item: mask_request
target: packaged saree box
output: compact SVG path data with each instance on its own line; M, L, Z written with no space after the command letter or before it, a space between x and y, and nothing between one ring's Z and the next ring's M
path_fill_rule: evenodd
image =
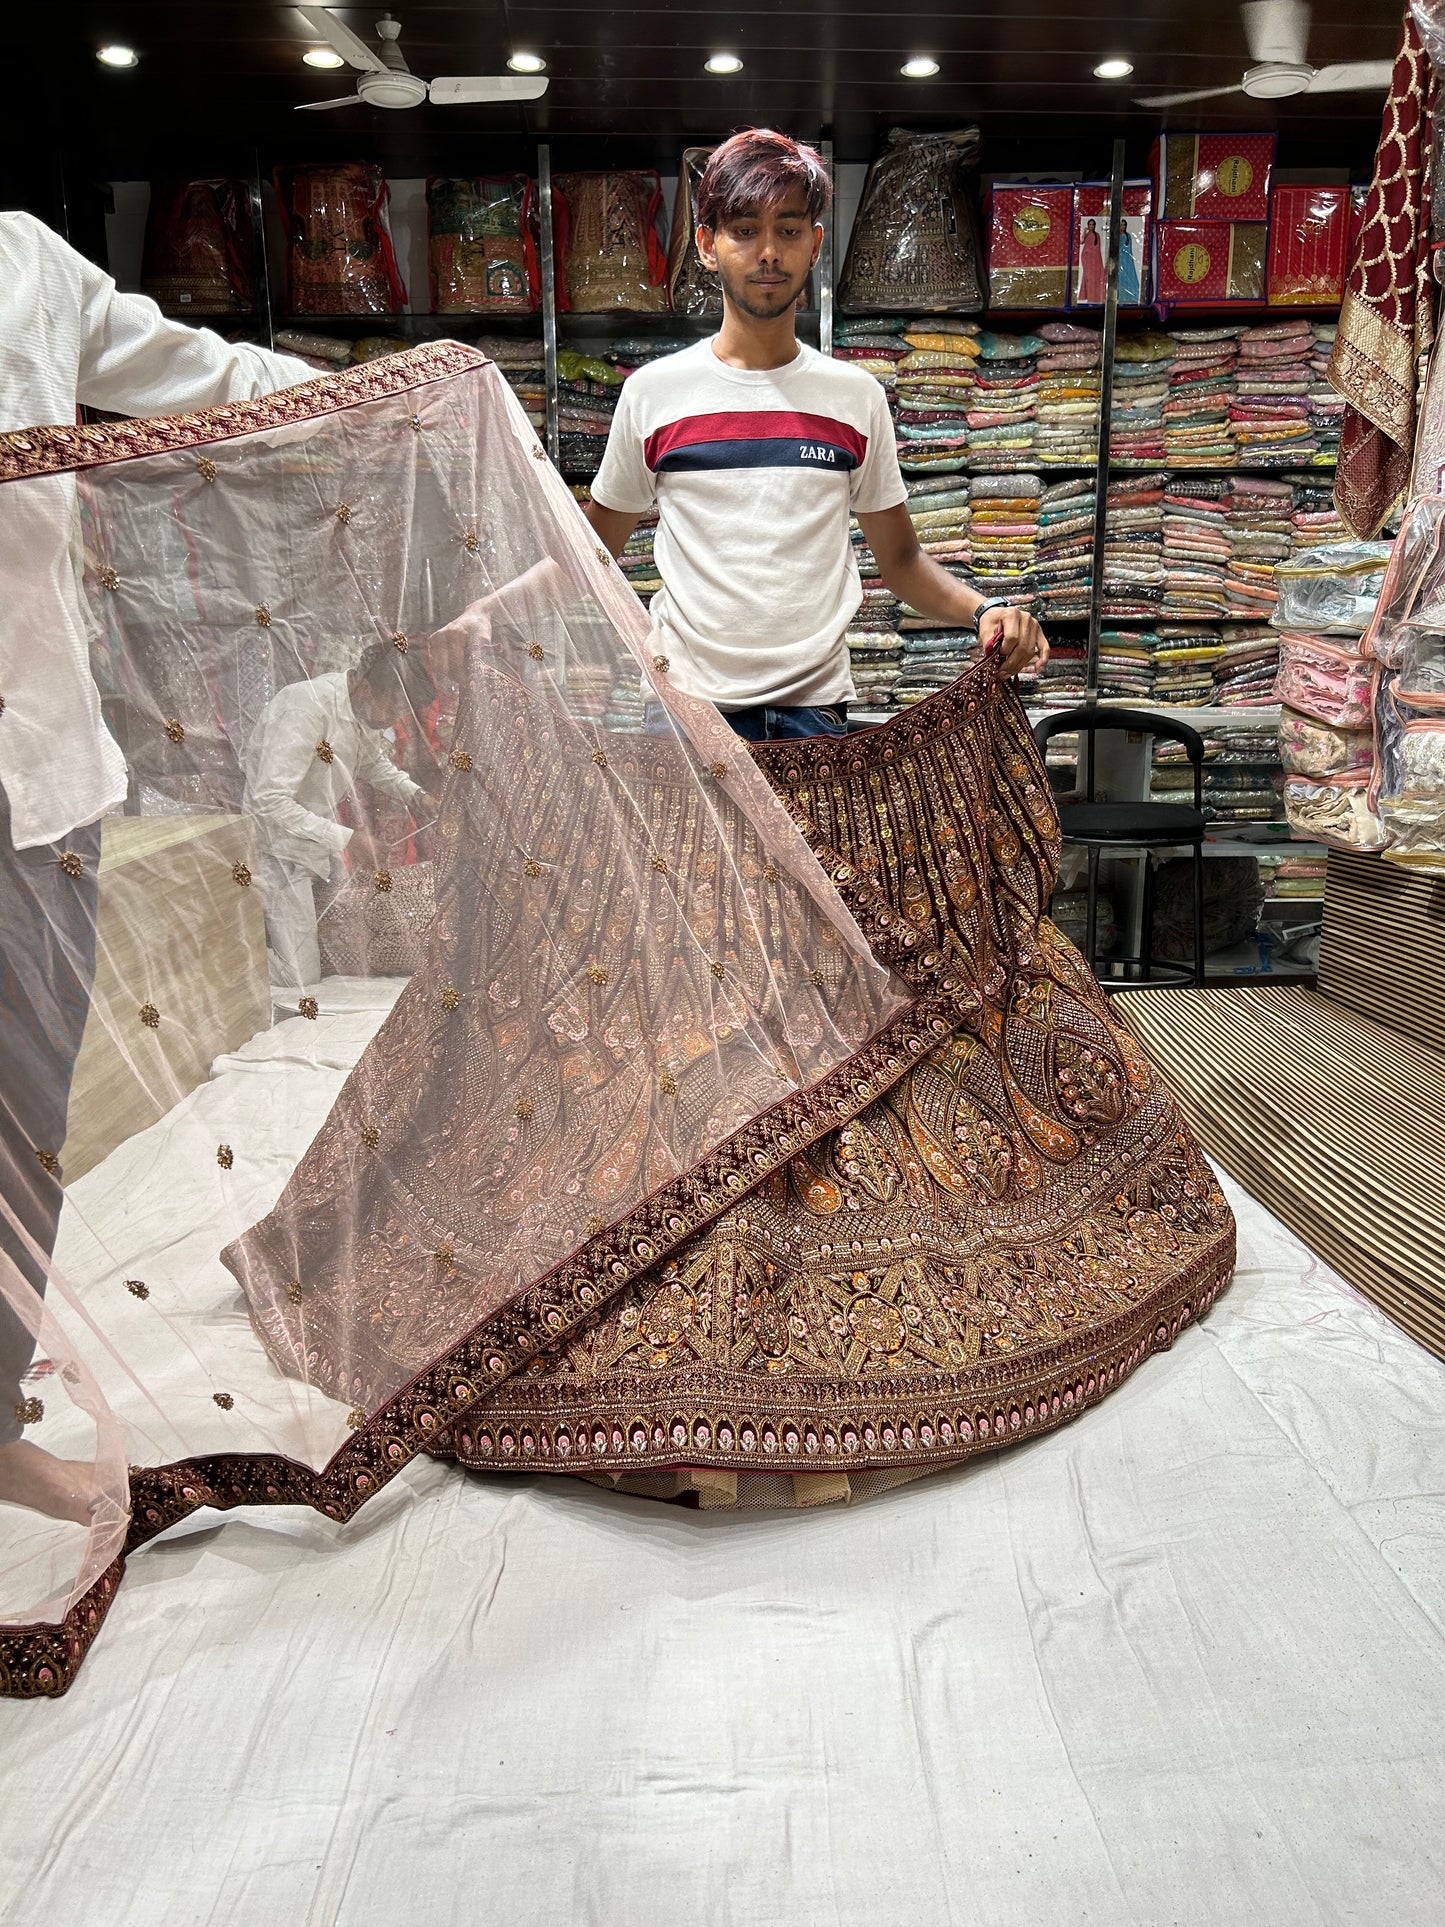
M1159 221L1156 230L1155 269L1155 301L1161 305L1216 303L1231 301L1263 302L1265 291L1266 222Z
M1098 307L1104 304L1110 236L1109 232L1110 182L1080 182L1073 187L1071 266L1068 307ZM1136 307L1149 302L1153 237L1152 186L1148 179L1124 182L1119 264L1119 306Z
M1276 186L1271 201L1267 288L1270 305L1332 306L1342 302L1350 212L1350 188L1320 184Z
M1073 188L1069 185L1043 185L997 182L991 192L988 251L989 306L996 308L1061 308L1065 305L1069 276Z
M1265 221L1269 213L1269 194L1277 137L1274 133L1161 134L1151 150L1150 172L1156 187L1155 213L1162 220Z

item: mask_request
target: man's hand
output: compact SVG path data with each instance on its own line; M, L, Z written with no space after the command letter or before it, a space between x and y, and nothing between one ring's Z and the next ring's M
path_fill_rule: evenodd
M366 829L358 828L353 831L346 847L352 868L362 870L370 869L377 870L389 867L390 853L388 846Z
M1001 651L1005 673L1011 676L1039 671L1048 660L1049 646L1039 625L1029 613L1016 607L991 609L983 616L980 626L980 639L986 656Z

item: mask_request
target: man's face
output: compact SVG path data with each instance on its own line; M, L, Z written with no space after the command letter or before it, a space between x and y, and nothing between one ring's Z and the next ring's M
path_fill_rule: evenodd
M368 682L355 678L349 682L350 701L354 712L365 725L375 730L383 730L395 724L406 711L405 699L399 685L392 678L390 689L376 690Z
M774 319L791 308L801 293L821 247L822 226L810 220L801 188L792 188L781 200L734 216L714 229L698 227L697 242L703 265L717 271L727 300L754 319Z

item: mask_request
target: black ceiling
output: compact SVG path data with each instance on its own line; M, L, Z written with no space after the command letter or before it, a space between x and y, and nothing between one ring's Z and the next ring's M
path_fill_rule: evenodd
M331 115L295 116L294 105L350 90L349 74L310 71L299 58L314 38L293 8L259 0L60 0L6 21L11 69L39 81L18 98L35 102L29 152L34 162L62 150L70 167L111 176L231 166L252 147L271 160L371 154L393 167L503 164L536 138L552 139L563 165L585 154L663 160L687 140L717 136L739 125L764 121L805 136L832 135L839 159L866 160L888 125L983 124L988 168L1105 165L1111 136L1126 133L1136 162L1161 117L1130 105L1134 94L1234 83L1248 62L1237 8L1188 0L1153 7L1120 0L1001 0L998 8L940 0L753 0L732 9L655 0L612 5L595 0L497 0L471 5L395 0L408 61L420 74L495 72L517 47L547 58L551 91L525 108L421 108L395 114L360 106ZM1281 126L1283 165L1347 164L1365 172L1379 128L1379 97L1351 93L1260 104L1239 96L1174 111L1171 125ZM1309 45L1314 64L1392 56L1401 12L1398 0L1316 0ZM129 73L101 69L94 49L111 40L134 45L141 63ZM1096 59L1120 52L1135 61L1131 80L1105 84L1091 75ZM702 61L717 49L741 54L744 72L727 80L706 75ZM897 72L903 59L920 52L941 62L937 79L911 82ZM348 6L341 16L369 41L382 7Z

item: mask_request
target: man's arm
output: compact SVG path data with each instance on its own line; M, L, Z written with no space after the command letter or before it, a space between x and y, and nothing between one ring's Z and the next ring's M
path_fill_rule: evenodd
M627 541L641 519L641 514L610 509L593 498L584 505L584 514L615 560L619 557Z
M881 578L890 591L926 617L943 624L971 627L984 598L923 553L905 504L857 516L858 522L877 562ZM1041 628L1028 613L1018 608L992 609L983 621L981 640L986 650L1001 649L1007 674L1014 675L1041 667L1050 653Z

